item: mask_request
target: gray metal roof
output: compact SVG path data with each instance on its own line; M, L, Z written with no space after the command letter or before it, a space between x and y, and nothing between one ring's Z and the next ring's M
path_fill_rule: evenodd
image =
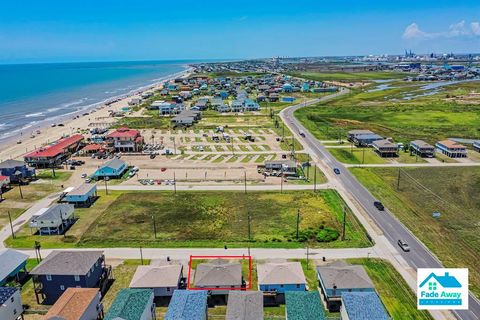
M335 285L337 289L364 288L374 288L374 285L363 267L358 265L336 266L317 266L316 270L318 274L322 280L323 285L328 289L332 289Z
M382 139L384 140L378 140L373 142L372 144L378 147L383 147L398 148L398 146L390 141L386 139Z
M26 165L25 162L16 160L14 160L8 159L10 160L6 160L0 163L0 169L6 169L11 168L24 166Z
M434 149L434 147L426 142L422 140L415 140L410 142L412 143L410 144L415 144L417 146L421 148L429 148Z
M70 192L67 193L67 195L72 196L81 196L86 194L90 192L91 190L96 188L96 185L94 184L89 184L85 183L79 186L78 186Z
M222 286L220 287L239 286L242 284L242 270L240 263L230 263L227 261L218 259L208 263L202 263L198 265L195 271L195 286L209 287Z
M111 168L115 170L119 170L122 166L126 165L126 161L125 163L123 160L116 158L115 158L111 160L102 165L100 169L106 167L107 167Z
M273 263L258 264L257 266L258 284L262 285L281 284L306 284L305 276L300 262L283 262L277 263L271 262Z
M28 255L18 251L11 249L0 249L0 281L1 281L11 274L11 273L23 263L27 261Z
M228 301L226 315L226 320L261 320L264 318L263 307L263 295L261 291L229 291Z
M176 287L178 286L182 270L182 265L165 265L161 266L139 266L136 271L131 281L130 286L132 288L151 288L172 287Z
M32 217L32 219L37 220L35 221L48 220L53 220L62 219L62 215L63 213L63 217L69 217L74 211L74 206L71 204L55 204L50 207L43 213L39 216Z
M86 275L98 259L103 255L103 251L98 250L92 251L82 251L54 251L47 256L41 263L30 272L33 275Z

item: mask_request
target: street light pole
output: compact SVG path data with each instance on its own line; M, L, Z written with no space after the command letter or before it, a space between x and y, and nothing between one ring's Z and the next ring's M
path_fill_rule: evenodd
M251 215L249 211L248 213L248 218L247 216L248 222L248 254L250 257L250 251L251 235Z
M8 211L8 214L10 226L12 235L12 238L15 239L15 235L12 222L10 211Z
M297 214L296 229L296 238L298 241L299 235L299 229L300 213L300 209L297 209Z

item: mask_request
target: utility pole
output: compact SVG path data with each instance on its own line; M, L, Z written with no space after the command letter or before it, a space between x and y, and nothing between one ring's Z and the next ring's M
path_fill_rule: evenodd
M364 164L365 156L365 147L363 147L362 150L362 164Z
M251 237L251 215L249 211L248 214L248 218L247 216L248 222L248 255L250 256Z
M399 167L398 171L397 182L397 190L401 189L400 188L400 182L401 174L401 170Z
M283 168L282 166L281 176L280 174L281 180L281 193L283 193L283 182L284 178L283 173Z
M176 179L175 170L173 173L174 177L173 181L174 189L174 194L176 194L177 190L176 183Z
M157 239L157 236L156 223L155 217L152 215L153 226L154 234L154 238Z
M314 192L316 192L317 176L316 178L317 174L317 167L315 163L314 170Z
M342 241L346 240L345 239L346 227L346 209L344 204L343 209L343 222L342 237Z
M247 180L246 171L244 171L244 184L245 194L247 194Z
M296 238L298 241L299 235L299 230L300 214L300 209L297 209L297 213L296 228Z
M107 178L108 177L104 176L104 180L105 186L106 195L108 195L108 189L107 182Z
M8 214L10 226L12 235L12 238L15 239L15 235L12 222L10 211L8 211Z
M307 240L307 244L306 253L307 259L306 263L307 265L306 267L308 271L309 267L309 244Z
M140 249L139 247L140 251L141 265L144 265L143 254L142 248L140 245Z

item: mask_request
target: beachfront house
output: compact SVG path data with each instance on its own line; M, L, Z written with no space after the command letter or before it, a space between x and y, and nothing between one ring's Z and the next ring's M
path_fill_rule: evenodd
M421 157L425 157L430 158L434 157L434 153L435 149L434 146L433 146L422 140L415 140L410 142L410 150L411 154L413 154L417 155Z
M13 249L0 249L0 286L4 286L9 282L13 280L20 281L22 275L27 274L26 266L28 255Z
M125 288L120 290L107 313L105 316L104 320L156 320L156 314L153 290L149 289L139 289Z
M103 305L100 301L101 297L100 292L97 288L67 288L51 308L50 308L45 316L45 320L58 320L62 319L75 320L92 320L103 319L104 314Z
M467 156L467 148L459 143L455 141L451 140L445 140L441 141L438 141L435 145L437 153L438 152L451 158L466 158Z
M23 313L24 311L21 298L20 290L15 287L0 287L0 320L14 320L23 319Z
M10 160L6 160L0 163L0 176L4 176L9 178L10 183L18 183L19 181L23 181L28 179L32 179L35 175L35 169L29 168L25 162L16 160Z
M226 320L260 320L264 319L263 304L263 294L259 291L230 291L228 295L228 301L226 313Z
M106 177L111 178L115 178L117 179L122 177L124 173L128 170L128 166L126 162L120 159L116 158L110 160L98 168L93 175L93 177L98 180L106 178Z
M76 134L69 137L61 139L54 143L45 147L42 147L24 155L24 159L27 164L34 167L39 168L51 168L59 165L74 153L80 150L83 144L84 138L81 134Z
M363 320L367 319L384 320L391 320L382 302L379 298L376 292L347 292L342 295L341 320Z
M65 194L64 198L62 200L69 203L74 205L76 207L89 207L95 200L97 196L97 188L96 184L91 184L85 183L79 186L78 186L71 191Z
M275 304L284 303L285 299L284 295L286 291L305 291L307 282L302 268L300 262L268 262L270 263L257 264L258 289L264 293L265 300Z
M43 208L33 214L30 220L29 225L31 232L34 230L40 235L58 235L62 234L75 222L74 211L74 206L70 204L54 204L47 208Z
M128 127L122 127L107 135L106 138L107 144L112 147L118 152L137 152L141 151L144 142L143 138L138 130L129 129Z
M150 266L139 266L136 271L130 283L130 288L147 289L153 289L155 298L162 297L169 297L173 295L174 291L179 289L182 285L183 273L183 266L179 264L171 264L173 265Z
M383 140L377 140L372 142L372 146L374 151L375 152L381 157L397 157L398 155L398 149L399 151L398 145L386 139L381 139Z
M286 320L301 320L306 319L325 320L326 318L321 302L318 291L287 291L285 294L285 306Z
M206 290L176 290L173 295L169 304L167 312L165 316L165 320L193 319L198 320L207 320L208 316L207 301L208 294Z
M362 266L356 265L349 265L344 262L340 261L324 266L317 266L316 269L317 277L321 290L323 298L327 307L331 311L339 311L341 304L341 298L344 293L349 292L371 292L375 291L373 283Z
M102 295L104 294L112 280L111 266L105 265L105 258L102 251L95 250L89 251L53 251L33 269L30 273L32 275L34 291L37 299L37 303L54 304L67 288L99 288Z

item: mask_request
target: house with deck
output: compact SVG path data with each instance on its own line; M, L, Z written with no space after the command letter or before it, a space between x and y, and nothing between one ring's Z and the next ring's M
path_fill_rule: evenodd
M107 177L109 178L113 178L117 179L122 177L124 173L128 170L128 166L126 162L120 159L116 158L110 160L101 166L96 170L92 176L96 179L103 179Z
M156 313L154 299L154 294L152 289L141 289L125 288L120 290L104 318L106 320L156 320Z
M68 320L101 320L104 316L104 312L103 305L100 301L101 297L100 291L96 288L71 288L66 289L64 292L48 311L45 316L45 320L57 320L61 319Z
M307 282L300 262L268 262L270 263L257 264L258 289L264 293L264 296L271 296L273 300L272 303L284 303L284 294L288 291L303 291L307 290Z
M15 160L6 160L0 163L0 176L8 177L10 183L18 183L19 181L23 181L31 179L35 177L35 169L28 167L26 163L22 161Z
M341 297L346 292L375 292L374 285L363 267L358 265L350 265L342 261L339 261L328 265L316 267L317 278L319 283L323 299L325 302L327 308L331 311L339 311L341 304Z
M228 301L226 313L226 320L264 320L263 303L263 297L262 292L258 291L236 291L230 291L228 297Z
M306 319L325 320L326 318L324 310L322 305L320 299L318 291L287 291L285 294L285 302L286 320L301 320Z
M384 140L384 138L377 134L373 133L371 134L358 134L353 138L353 142L355 146L362 147L368 147L372 146L373 142L380 140Z
M70 191L71 192L66 193L62 200L69 203L74 205L76 207L88 207L94 202L97 197L97 188L96 184L92 184L84 183Z
M29 223L29 227L32 233L35 231L40 235L59 235L64 233L70 226L74 224L75 220L74 211L74 206L70 204L57 203L47 208L43 208L33 214L31 218Z
M160 297L169 297L173 295L174 291L179 289L183 284L183 266L179 264L170 264L172 265L150 266L141 266L137 267L136 271L130 283L130 288L147 289L153 289L155 298Z
M244 102L244 110L247 111L259 111L260 109L260 105L256 102L250 99L245 99Z
M68 159L71 155L80 150L83 145L84 139L83 135L76 134L69 137L63 138L52 144L44 147L39 148L32 152L28 153L24 155L24 161L30 166L38 168L50 168L55 167L59 165L64 161Z
M372 146L375 153L376 153L381 157L398 157L398 152L399 148L398 145L386 139L381 139L383 140L377 140L372 142Z
M441 140L443 141L438 141L435 145L436 151L451 158L466 158L467 156L467 148L459 143L455 141L451 140Z
M477 140L473 142L472 146L475 151L480 152L480 140Z
M173 295L169 304L167 312L165 316L165 320L193 319L198 320L208 320L208 315L207 300L208 294L206 290L176 290Z
M347 136L347 140L351 142L354 142L354 140L357 136L370 134L374 134L375 133L369 130L359 129L355 129L357 130L352 130L348 131Z
M19 281L23 275L27 273L26 265L28 257L29 256L17 250L9 249L0 249L0 287L5 285L12 280Z
M102 251L97 250L85 251L60 251L53 251L30 272L32 276L34 292L38 303L43 303L49 305L54 304L65 291L68 288L98 288L103 296L112 281L112 275L111 266L105 265L105 258Z
M342 295L342 304L340 312L342 320L368 320L372 319L379 320L389 320L391 319L388 314L385 307L376 292L347 292Z
M434 157L435 147L422 140L415 140L410 142L410 150L411 154L414 154L419 156L423 158L423 157L430 158Z
M118 152L140 152L142 148L144 142L143 138L138 130L129 129L128 127L122 127L117 129L106 136L106 140L108 145L113 148Z
M20 291L17 287L0 287L0 320L15 320L24 319L23 316L24 309L23 308Z

